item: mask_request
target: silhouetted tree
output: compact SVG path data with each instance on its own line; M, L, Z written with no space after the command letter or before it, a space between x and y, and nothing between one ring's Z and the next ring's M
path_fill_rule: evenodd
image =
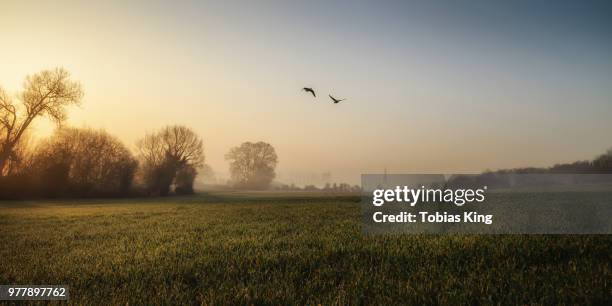
M8 159L4 165L4 177L9 177L17 175L22 175L26 173L31 165L32 155L34 151L30 140L29 133L25 132L22 136L20 141L15 144L10 155Z
M193 186L197 173L196 169L189 165L179 168L176 174L175 183L175 192L178 194L193 194L194 190Z
M277 155L272 145L264 142L246 142L238 146L233 148L226 154L226 158L230 163L230 173L234 184L239 188L256 189L267 189L275 176L275 168L277 164Z
M68 71L60 68L52 70L45 70L37 74L26 77L23 91L17 96L20 103L16 103L5 91L0 88L0 177L8 174L10 168L8 164L16 158L15 149L34 120L45 115L60 125L66 118L65 107L72 104L79 104L83 95L80 84L70 80Z
M161 195L168 195L171 185L175 183L175 191L178 193L189 193L193 192L193 184L197 173L197 169L202 166L204 162L203 143L200 137L195 134L191 129L183 126L168 126L155 133L147 135L141 140L138 143L142 168L143 181L147 190L152 193L157 193Z
M53 196L65 195L72 196L100 196L123 195L129 192L137 166L137 162L127 148L116 138L101 130L62 128L57 131L50 139L40 145L33 159L33 171L38 177L44 193Z

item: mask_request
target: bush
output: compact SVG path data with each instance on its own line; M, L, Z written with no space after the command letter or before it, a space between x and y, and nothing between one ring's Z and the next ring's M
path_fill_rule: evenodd
M102 130L66 128L59 130L48 140L39 145L33 158L31 171L30 175L34 177L41 195L54 197L61 196L115 196L124 195L129 192L137 166L137 162L129 151L119 140Z

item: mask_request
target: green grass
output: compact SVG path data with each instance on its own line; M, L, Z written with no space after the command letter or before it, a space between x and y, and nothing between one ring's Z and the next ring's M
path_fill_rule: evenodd
M162 199L4 202L0 204L0 284L70 284L71 303L86 304L354 304L491 304L611 304L610 268L612 245L611 236L488 236L462 235L430 236L422 235L368 236L361 233L359 204L349 194L331 198L319 195L261 194L217 194Z

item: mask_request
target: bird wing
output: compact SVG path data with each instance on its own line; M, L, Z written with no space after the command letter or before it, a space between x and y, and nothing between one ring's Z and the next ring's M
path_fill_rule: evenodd
M340 100L333 97L334 96L329 95L329 97L335 102L333 103L338 103L344 100L345 99L340 99Z
M303 90L307 92L310 92L315 98L316 96L316 95L313 89L311 88L304 87Z

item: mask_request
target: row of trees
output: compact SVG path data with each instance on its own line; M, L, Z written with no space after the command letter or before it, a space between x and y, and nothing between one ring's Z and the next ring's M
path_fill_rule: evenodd
M543 168L532 167L500 170L494 172L486 170L484 174L496 173L497 174L608 174L612 173L612 147L604 153L596 157L592 160L588 160L578 161L570 163L556 164L553 167Z
M191 130L183 126L168 126L155 133L145 136L139 143L139 151L136 156L117 138L102 130L82 129L64 127L57 129L54 135L29 148L24 142L15 147L0 179L0 197L11 198L42 196L54 197L63 196L124 196L132 194L166 195L172 191L178 194L192 193L197 170L204 160L202 140Z
M0 196L11 198L34 196L61 196L65 195L86 196L94 195L106 196L127 194L130 190L137 166L137 162L130 152L119 140L105 132L86 129L61 128L50 138L42 141L33 148L28 148L23 142L18 146L19 150L11 153L10 167L0 179Z
M192 130L184 126L168 126L147 135L137 142L138 151L135 155L115 137L102 130L83 129L60 127L66 118L66 107L80 104L83 94L80 84L71 80L68 72L62 69L54 69L26 77L23 91L13 98L0 87L0 198L11 198L41 196L123 196L130 194L166 195L172 192L179 194L193 193L194 182L199 170L203 168L205 158L202 139ZM238 188L266 189L274 179L277 156L273 147L265 142L246 142L230 150L226 157L230 164L230 170L233 181ZM53 136L31 146L28 136L29 127L38 117L48 117L60 126Z
M561 183L568 184L580 184L584 183L595 184L610 184L612 177L608 174L612 174L612 149L609 149L607 152L598 156L592 160L578 161L571 163L559 164L546 168L539 168L533 167L525 168L507 169L495 171L486 171L478 175L458 175L451 178L447 183L447 187L460 187L465 188L469 187L478 188L482 186L487 186L495 188L525 187L527 186L532 187L552 185L556 185ZM590 175L583 176L585 173Z
M306 185L302 187L297 186L294 184L289 185L285 184L278 185L273 187L274 190L283 191L312 191L335 192L360 192L362 188L358 185L352 185L345 183L327 183L322 187L318 187L314 185Z

